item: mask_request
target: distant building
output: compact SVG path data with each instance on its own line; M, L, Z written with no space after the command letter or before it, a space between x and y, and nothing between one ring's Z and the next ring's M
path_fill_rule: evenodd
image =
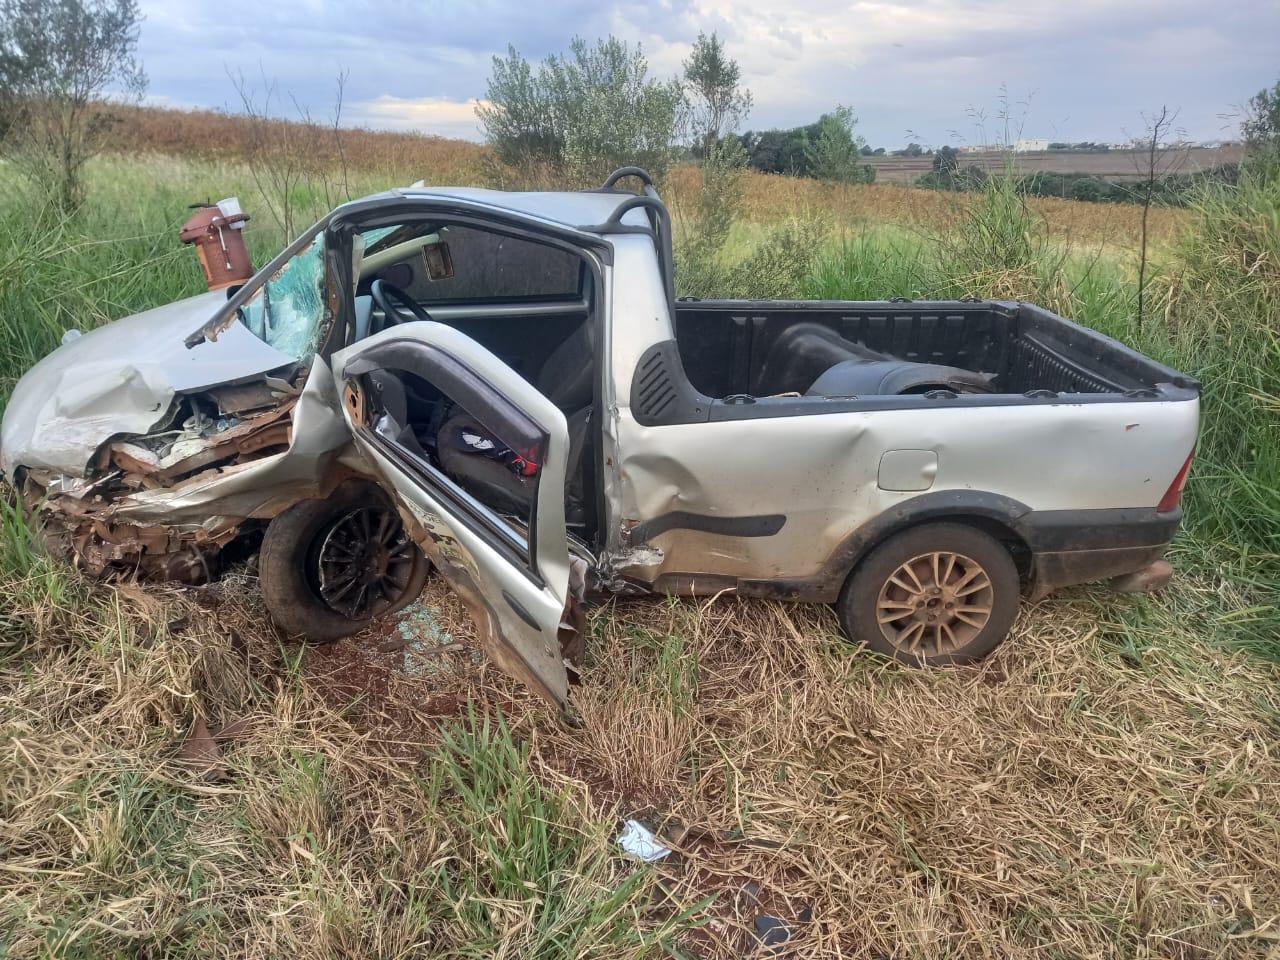
M1019 138L1014 145L1014 152L1020 153L1046 151L1049 146L1049 140L1046 138Z

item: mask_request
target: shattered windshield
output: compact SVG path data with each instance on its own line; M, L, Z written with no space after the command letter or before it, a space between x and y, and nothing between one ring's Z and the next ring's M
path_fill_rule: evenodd
M239 311L241 322L258 337L276 349L296 360L302 360L314 354L319 345L325 314L324 285L324 232L320 231L310 245L297 254L269 279Z

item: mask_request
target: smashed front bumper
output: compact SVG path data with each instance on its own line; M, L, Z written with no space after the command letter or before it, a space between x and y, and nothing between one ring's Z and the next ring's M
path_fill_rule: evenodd
M331 375L322 361L314 362L309 377L292 382L266 378L247 384L221 386L180 398L158 428L145 435L125 435L100 446L83 479L39 469L23 469L13 478L29 512L38 516L51 549L70 556L87 573L96 577L123 574L198 584L216 576L220 551L249 527L267 521L300 500L324 496L345 478L364 472L360 458L351 452L349 432L341 415Z

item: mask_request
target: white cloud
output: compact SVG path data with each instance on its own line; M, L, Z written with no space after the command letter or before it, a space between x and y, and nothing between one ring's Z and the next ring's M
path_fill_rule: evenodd
M953 130L969 131L968 107L993 111L1003 85L1014 101L1033 99L1025 121L1027 135L1071 139L1115 139L1161 102L1180 108L1190 136L1222 136L1218 114L1276 80L1275 37L1280 35L1280 6L1273 0L1235 0L1215 5L1196 0L639 0L473 0L425 5L379 0L306 0L264 5L258 0L146 0L141 49L154 94L177 102L235 106L226 70L268 76L319 115L333 102L333 77L341 68L350 71L346 115L352 122L477 138L473 98L484 96L491 58L512 44L532 61L566 49L574 33L591 41L610 33L644 47L654 77L676 74L699 31L719 33L753 93L756 107L748 123L754 129L807 123L840 102L857 110L863 135L877 145L899 146L912 129L922 142L947 143Z
M475 140L481 139L475 110L482 102L476 99L460 101L441 97L407 98L384 94L376 98L351 105L350 110L344 112L344 119L353 124L379 129L408 130L429 134Z

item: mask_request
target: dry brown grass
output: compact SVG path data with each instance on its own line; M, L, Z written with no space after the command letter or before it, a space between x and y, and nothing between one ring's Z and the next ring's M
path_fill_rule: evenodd
M772 223L794 217L823 216L838 221L891 222L944 230L963 220L969 207L979 198L978 194L954 193L893 184L849 185L825 185L808 178L750 172L745 177L744 214L754 223ZM1140 235L1141 208L1135 205L1094 203L1053 198L1031 197L1027 204L1043 218L1052 236L1087 242L1115 243L1130 248ZM1188 222L1188 211L1163 207L1152 209L1149 228L1154 241L1171 241ZM698 172L694 167L681 167L672 172L671 192L678 196L696 196Z
M593 734L555 730L561 752L588 743L599 774L636 792L623 806L662 796L661 813L723 839L698 845L673 872L685 896L720 893L713 915L734 919L731 893L753 879L794 919L806 904L814 910L798 955L827 957L1250 956L1264 955L1280 918L1280 761L1276 751L1277 672L1241 657L1150 648L1136 659L1115 646L1117 629L1089 598L1045 602L1027 611L1003 651L976 670L921 672L871 663L834 636L835 626L826 609L731 601L707 605L629 604L603 625L597 665L585 680L594 710L584 707L586 727L609 727L617 738L606 752ZM650 634L681 636L698 675L690 730L657 745L627 732L657 730L672 710L660 696L635 699L635 632L640 622ZM661 778L651 759L666 750L684 754ZM733 956L739 934L726 924L718 955ZM619 721L608 705L631 702Z
M414 133L345 128L338 130L336 142L332 130L313 126L314 136L295 135L292 139L328 152L328 160L336 167L342 162L339 147L352 171L385 173L404 183L425 176L433 183L471 184L482 180L481 162L488 151L482 145L468 141ZM119 120L111 135L116 151L127 154L156 153L185 157L243 161L253 153L247 139L252 135L251 125L244 116L211 110L180 110L145 107L114 106L110 112ZM280 126L303 127L297 122L281 120L273 122Z
M893 184L828 186L807 178L750 172L745 176L745 214L754 223L772 223L794 217L820 214L841 221L894 222L943 229L962 219L974 196ZM338 134L346 161L352 171L382 174L399 183L425 176L431 183L474 184L485 182L487 147L473 142L412 133L343 128ZM194 111L117 106L111 111L121 120L113 135L120 153L151 153L240 161L250 157L250 125L243 116L215 111ZM1029 198L1030 205L1044 217L1054 236L1130 245L1138 238L1141 212L1136 205L1092 203L1054 198ZM1188 221L1186 210L1158 207L1152 211L1150 230L1156 241L1170 240ZM671 171L669 193L675 197L696 195L698 170L686 165ZM317 129L312 136L292 138L328 151L333 166L341 162L331 130Z
M304 653L277 643L240 580L213 611L174 591L94 588L59 574L56 603L38 578L9 586L6 614L23 617L28 646L1 666L0 935L9 955L392 956L464 956L478 926L464 882L487 882L513 839L501 806L478 813L457 798L430 759L447 730L468 729L467 702L483 716L505 715L554 806L550 830L573 857L553 884L587 903L634 873L609 843L619 817L641 815L679 839L680 852L643 873L625 908L627 929L653 930L676 909L714 897L679 941L702 957L742 957L755 909L743 886L757 883L762 907L796 924L795 957L1266 957L1280 918L1280 759L1276 747L1280 674L1273 665L1201 649L1171 615L1202 587L1189 583L1172 601L1106 600L1089 592L1031 607L1002 651L978 669L919 672L875 661L842 642L826 609L724 599L710 604L628 601L598 611L588 667L574 697L581 723L565 723L520 687L464 654L427 676L407 677L376 646L379 634ZM483 897L497 957L529 956L546 917L545 890L522 896L494 889ZM562 920L577 938L568 956L654 956L587 916ZM221 778L207 780L176 756L197 715L219 737ZM437 585L430 600L448 618L458 610Z

